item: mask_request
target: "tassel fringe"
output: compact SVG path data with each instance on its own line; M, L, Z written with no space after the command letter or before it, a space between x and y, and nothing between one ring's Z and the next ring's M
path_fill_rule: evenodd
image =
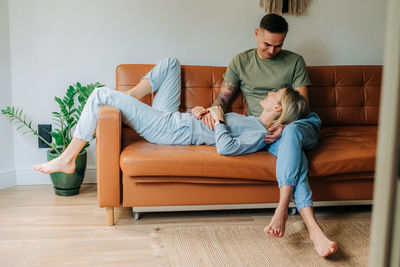
M288 14L293 15L300 15L304 14L307 8L310 4L312 0L288 0ZM260 8L264 8L267 14L272 13L282 15L283 1L284 0L259 0L259 2Z

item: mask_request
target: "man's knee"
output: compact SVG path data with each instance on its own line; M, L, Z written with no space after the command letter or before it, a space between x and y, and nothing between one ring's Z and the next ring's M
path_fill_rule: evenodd
M301 125L299 125L295 123L292 123L288 125L284 128L282 135L282 138L293 138L301 140L303 136L302 130L300 126Z
M285 140L297 140L298 142L302 144L302 148L305 149L311 149L316 146L318 142L318 138L319 130L311 124L303 121L296 121L286 126L282 134L282 139Z

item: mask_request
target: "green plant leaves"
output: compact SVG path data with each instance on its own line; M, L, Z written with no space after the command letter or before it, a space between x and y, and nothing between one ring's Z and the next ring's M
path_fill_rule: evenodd
M31 133L37 136L44 142L50 146L52 145L47 142L47 141L40 136L36 130L32 128L32 120L28 123L26 120L27 115L23 113L23 109L18 107L16 109L14 106L12 107L7 106L6 109L2 109L1 112L4 115L9 117L11 123L14 123L15 126L20 125L15 129L18 131L24 127L28 128L28 131L23 132L22 134L24 135L27 133Z
M58 146L62 146L63 150L68 146L71 141L73 136L72 131L73 127L78 123L80 116L88 98L95 88L105 86L97 82L94 84L90 84L83 86L78 82L74 85L69 86L63 99L56 97L55 98L60 108L60 112L53 112L54 121L56 121L56 125L59 127L58 131L53 132L54 136L52 135L55 139ZM76 108L75 104L75 98L77 97L79 104ZM85 147L89 146L88 142Z
M8 106L4 109L1 110L1 113L9 118L11 123L18 127L15 129L18 131L23 128L27 128L27 130L21 134L31 133L37 136L41 139L60 155L64 151L71 141L73 136L72 131L73 127L77 124L87 100L92 92L97 88L105 86L98 82L84 86L77 82L76 85L70 85L62 98L55 96L54 99L59 105L59 112L51 112L54 123L59 128L55 128L50 134L54 139L56 143L49 143L40 136L36 130L32 128L32 121L28 122L26 121L27 115L23 113L23 109L18 107ZM77 107L75 101L77 97L79 104ZM88 141L84 147L86 148L90 145Z

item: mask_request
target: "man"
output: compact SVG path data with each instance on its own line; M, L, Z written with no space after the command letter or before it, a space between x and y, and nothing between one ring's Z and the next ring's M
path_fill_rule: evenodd
M283 17L273 14L263 16L259 26L255 31L255 36L257 40L257 48L248 50L239 54L234 57L227 68L218 98L214 101L213 106L221 106L225 112L228 105L237 91L241 90L248 104L248 115L259 116L262 110L260 100L264 99L269 92L276 91L281 88L292 87L308 100L307 88L310 84L304 59L298 54L282 49L283 44L288 30L288 24ZM325 257L337 251L338 247L337 243L328 239L316 221L312 207L312 194L307 181L308 162L303 149L311 149L317 145L319 129L321 122L316 114L312 113L305 118L288 125L278 125L268 130L270 134L266 135L265 142L269 144L268 151L277 157L276 173L280 192L280 202L269 225L264 230L266 234L278 237L283 237L288 216L288 205L292 197L309 231L310 237L314 244L314 248L320 256ZM203 121L211 130L215 127L211 116L206 109L201 109L195 115Z

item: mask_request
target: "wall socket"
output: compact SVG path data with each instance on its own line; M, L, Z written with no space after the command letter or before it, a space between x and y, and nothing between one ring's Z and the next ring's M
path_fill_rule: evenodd
M52 141L52 137L50 134L51 130L52 132L52 128L51 124L39 124L38 127L38 134L49 143L53 142ZM50 148L50 146L49 146L38 137L38 144L39 148Z

